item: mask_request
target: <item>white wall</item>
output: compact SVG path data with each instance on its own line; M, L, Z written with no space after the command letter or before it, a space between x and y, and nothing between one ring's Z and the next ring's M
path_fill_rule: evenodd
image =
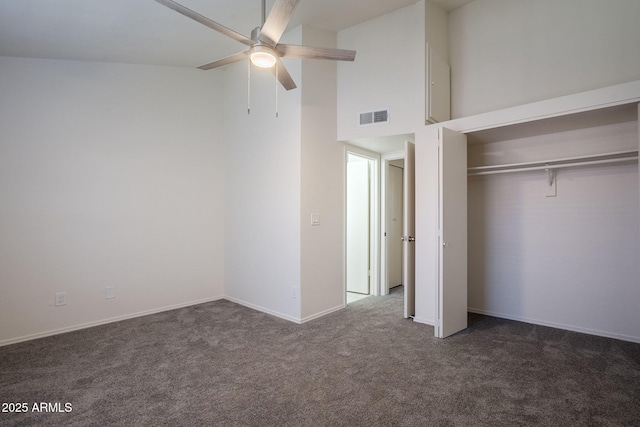
M281 317L296 321L300 318L300 297L292 298L292 287L300 288L300 277L301 131L301 60L282 60L299 88L286 92L279 84L279 118L275 118L275 79L270 70L253 69L251 79L251 114L247 114L247 63L243 61L224 69L225 177L225 272L226 296L232 300ZM301 43L302 31L299 27L284 35L282 42L297 44Z
M0 284L6 298L0 299L0 344L224 297L290 320L304 321L343 307L344 148L336 139L336 64L329 61L305 61L303 74L302 60L283 60L300 88L287 92L279 86L279 118L275 118L275 83L272 73L253 69L251 115L247 115L246 62L214 72L163 67L7 58L0 58L2 103L0 107L0 192L3 208L0 212ZM336 34L305 28L305 44L335 47ZM283 42L302 43L302 27L285 34ZM53 307L54 293L67 292L67 306ZM321 226L310 227L310 213L321 213ZM116 286L116 299L105 300L105 287Z
M640 342L640 313L636 307L640 297L638 282L640 275L640 231L638 191L638 164L597 166L571 169L560 169L557 173L557 197L546 197L547 179L543 171L469 178L469 228L469 310L519 320ZM491 143L469 146L469 165L501 164L531 160L541 160L637 148L638 144L637 122L622 123Z
M337 142L336 132L337 120L336 108L337 98L337 66L335 61L302 60L302 82L301 200L300 212L301 234L301 317L303 321L344 306L344 178L344 145ZM323 31L308 27L303 27L303 44L322 47L336 47L336 33ZM311 213L320 213L320 226L311 226Z
M288 92L279 87L279 118L275 118L274 76L268 71L252 71L251 114L247 116L246 101L246 63L236 64L225 71L225 110L226 214L225 265L227 298L274 315L297 322L306 321L344 306L343 255L344 200L343 195L343 146L336 141L336 62L292 59L284 61L298 88ZM336 34L306 27L297 27L284 35L282 42L325 47L336 47ZM311 213L320 213L320 226L311 226Z
M640 2L633 0L476 0L451 12L449 16L449 36L452 79L452 117L457 118L640 79Z
M306 321L344 306L343 260L344 197L343 145L336 141L336 64L332 61L283 59L298 88L288 92L279 87L279 118L275 118L274 76L268 71L252 71L251 114L247 115L246 78L246 62L229 67L225 72L225 96L226 228L225 265L227 298L271 314L297 322ZM284 35L281 42L326 47L336 47L336 34L307 27L297 27ZM320 213L320 226L311 226L311 213Z
M425 1L421 0L415 4L338 32L338 48L357 50L355 63L338 63L338 140L346 140L412 133L425 123ZM390 119L388 123L363 126L359 126L359 113L377 110L390 109Z
M217 74L177 68L1 57L0 62L0 284L0 344L142 313L223 297L223 164L221 155L221 82ZM54 293L66 292L67 306L54 307ZM115 286L116 298L106 301L104 291L106 286Z

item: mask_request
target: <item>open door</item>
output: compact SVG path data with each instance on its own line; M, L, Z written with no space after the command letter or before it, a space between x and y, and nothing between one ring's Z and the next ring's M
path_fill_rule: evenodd
M441 338L449 336L467 327L467 139L466 135L444 128L439 128L439 257L438 326L436 335Z
M404 296L404 318L409 318L415 316L415 145L409 141L405 141L405 156L403 172L403 235L402 239L403 245L403 274Z
M356 293L370 295L370 182L369 159L348 153L347 172L346 231L346 271L347 275L346 286L347 292Z

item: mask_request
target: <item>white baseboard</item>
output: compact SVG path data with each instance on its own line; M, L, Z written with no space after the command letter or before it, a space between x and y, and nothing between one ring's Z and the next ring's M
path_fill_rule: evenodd
M300 323L304 323L324 316L334 312L339 311L347 307L344 303L343 305L337 306L333 308L329 309L323 311L310 316L304 317L306 318L301 319Z
M74 331L130 319L172 310L224 299L223 295L217 297L209 298L153 309L115 317L100 320L47 331L23 336L0 341L0 347L36 339Z
M225 296L224 299L249 308L286 320L299 324L302 323L300 318L298 318L271 310L239 299L227 296Z
M326 315L346 308L345 304L331 308L304 318L298 318L271 310L242 300L227 296L224 299L255 310L286 320L299 324L305 323L312 320L322 317Z
M640 343L640 337L629 336L615 333L579 327L577 326L564 324L517 316L486 310L470 307L466 308L469 312L496 317L533 324L550 327L566 330L609 338L612 338L636 343Z
M418 317L414 317L413 320L414 322L428 325L433 326L435 326L435 323L433 319L430 319Z
M281 313L241 300L227 296L219 296L217 297L209 298L158 308L134 313L71 326L42 332L4 340L0 341L0 347L46 337L88 328L116 322L158 313L215 301L226 299L227 300L252 309L258 311L299 324L304 323L345 308L344 304L307 317L303 319L298 318Z

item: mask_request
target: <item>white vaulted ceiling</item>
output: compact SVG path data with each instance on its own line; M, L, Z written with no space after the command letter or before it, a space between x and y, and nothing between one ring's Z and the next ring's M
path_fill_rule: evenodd
M244 46L151 0L0 0L0 56L32 57L194 67L242 50ZM304 24L323 29L338 31L412 4L417 0L302 0L296 10L288 28ZM177 0L182 4L209 18L248 36L254 27L259 26L261 17L261 0ZM432 0L449 10L472 0ZM268 11L275 0L267 0Z

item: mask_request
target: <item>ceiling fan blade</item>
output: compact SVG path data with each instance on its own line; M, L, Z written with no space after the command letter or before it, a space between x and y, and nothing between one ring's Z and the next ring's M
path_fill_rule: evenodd
M300 0L276 0L260 32L259 40L272 46L275 46L280 39L285 30L294 11Z
M315 59L324 59L344 61L355 61L356 51L352 50L335 49L295 45L280 44L276 46L276 50L283 56L288 57L306 58Z
M256 42L241 34L205 17L194 11L172 0L157 0L155 1L177 12L202 24L248 46L252 46Z
M297 87L291 76L280 59L278 57L276 60L276 66L271 68L274 74L277 66L277 76L279 81L286 90L291 90Z
M197 67L202 70L207 70L219 67L242 60L248 57L250 51L244 51L246 52L241 52L203 65Z

